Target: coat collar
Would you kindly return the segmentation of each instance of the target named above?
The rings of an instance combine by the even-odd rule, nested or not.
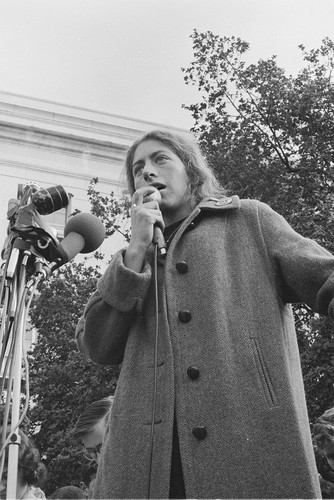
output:
[[[172,241],[171,242],[170,249],[173,250],[182,233],[190,228],[195,227],[196,223],[195,221],[199,214],[209,212],[222,212],[228,210],[239,209],[241,205],[239,197],[236,194],[230,197],[226,196],[205,198],[195,207],[189,216],[185,218],[178,228]],[[148,251],[149,256],[153,256],[154,252],[154,248],[152,244]],[[166,261],[163,259],[158,259],[162,264]]]
[[[230,197],[226,196],[205,198],[196,206],[187,218],[183,222],[180,227],[184,229],[194,221],[201,213],[216,212],[222,212],[228,210],[233,210],[241,208],[241,203],[239,197],[236,195],[230,196]]]
[[[196,208],[202,211],[218,211],[235,209],[239,209],[241,205],[239,197],[235,195],[231,196],[223,196],[219,198],[214,197],[206,198],[199,203]]]

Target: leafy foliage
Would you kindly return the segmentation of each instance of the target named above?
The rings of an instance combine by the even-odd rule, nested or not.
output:
[[[334,222],[333,213],[334,191],[333,179],[334,171],[334,88],[332,80],[334,65],[334,44],[328,37],[323,40],[320,48],[307,52],[304,46],[300,45],[305,65],[295,77],[286,75],[284,69],[278,67],[275,56],[246,66],[245,56],[250,44],[235,37],[221,37],[209,31],[201,34],[195,29],[192,33],[194,60],[188,68],[183,68],[185,83],[197,86],[202,98],[198,103],[183,107],[190,111],[194,119],[194,132],[209,162],[215,170],[221,182],[232,192],[244,198],[256,198],[267,203],[284,216],[298,232],[315,240],[330,251],[334,253]],[[302,305],[295,305],[294,310],[310,419],[312,421],[333,404],[334,356],[333,322],[327,318],[319,318]]]
[[[130,226],[128,222],[130,217],[131,200],[129,196],[125,195],[120,199],[116,198],[113,191],[109,196],[102,196],[100,192],[95,189],[98,182],[98,178],[93,178],[90,183],[88,190],[88,198],[90,202],[92,213],[100,218],[104,224],[106,232],[106,237],[112,236],[115,232],[119,232],[127,242],[130,238]]]

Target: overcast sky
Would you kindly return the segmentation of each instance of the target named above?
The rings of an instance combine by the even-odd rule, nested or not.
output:
[[[290,74],[298,71],[302,63],[299,44],[303,43],[307,49],[317,48],[326,36],[334,40],[334,0],[0,0],[0,90],[81,107],[188,129],[193,121],[188,111],[182,110],[182,103],[196,102],[199,98],[195,89],[184,84],[181,67],[187,67],[193,59],[192,43],[190,36],[194,28],[200,31],[210,30],[221,36],[236,36],[251,44],[247,57],[250,63],[276,54],[278,63]]]

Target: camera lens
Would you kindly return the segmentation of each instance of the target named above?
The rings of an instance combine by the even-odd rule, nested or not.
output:
[[[68,205],[69,201],[69,197],[65,190],[62,186],[58,185],[59,186],[51,187],[46,189],[42,189],[34,193],[32,197],[32,201],[37,211],[42,215],[47,215],[52,213],[63,208]]]

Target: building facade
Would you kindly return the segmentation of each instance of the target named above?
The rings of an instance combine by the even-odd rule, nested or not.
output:
[[[99,180],[98,189],[102,194],[108,194],[112,191],[120,195],[124,187],[121,174],[125,154],[129,146],[146,131],[158,128],[171,128],[160,124],[136,120],[115,115],[7,93],[0,92],[0,178],[1,186],[0,209],[0,246],[5,240],[8,226],[7,215],[9,200],[19,198],[23,186],[29,182],[36,182],[42,188],[60,185],[66,190],[70,197],[70,203],[67,211],[54,212],[47,222],[61,232],[66,216],[77,209],[84,212],[90,212],[90,206],[87,195],[87,190],[91,179],[96,176]],[[103,245],[102,251],[117,249],[125,242],[116,235]]]
[[[117,195],[121,195],[124,188],[121,174],[126,151],[133,142],[145,132],[157,128],[171,128],[160,124],[152,123],[119,116],[8,93],[0,92],[0,251],[4,248],[9,227],[7,215],[11,200],[19,200],[25,185],[30,182],[35,183],[42,189],[60,185],[65,189],[69,196],[70,202],[68,207],[48,215],[48,225],[56,229],[60,238],[68,215],[76,210],[90,213],[90,204],[86,193],[92,178],[98,177],[98,191],[103,195],[108,195],[112,191]],[[100,249],[108,258],[125,243],[121,235],[116,234],[104,241]],[[34,340],[34,331],[26,339],[27,348]]]

